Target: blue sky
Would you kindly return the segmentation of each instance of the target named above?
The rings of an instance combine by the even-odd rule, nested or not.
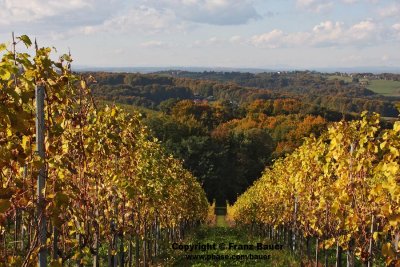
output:
[[[309,68],[369,66],[400,67],[400,0],[394,0],[195,0],[50,0],[0,0],[0,42],[9,42],[12,30],[19,34],[27,34],[38,39],[39,45],[55,46],[61,54],[70,49],[76,65],[96,66],[101,67],[154,66],[161,67],[170,66],[235,67],[263,68],[286,67]]]

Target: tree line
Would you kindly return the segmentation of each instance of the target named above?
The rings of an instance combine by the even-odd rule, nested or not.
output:
[[[364,110],[378,113],[386,117],[396,117],[398,112],[392,99],[377,94],[357,83],[350,83],[340,80],[332,80],[320,73],[308,72],[269,73],[252,74],[246,73],[221,73],[210,72],[200,73],[182,72],[179,77],[172,76],[167,73],[155,74],[111,73],[90,73],[98,81],[93,87],[93,93],[102,99],[129,104],[138,105],[158,110],[160,102],[170,99],[193,99],[226,100],[233,101],[240,104],[260,99],[294,98],[312,106],[316,106],[344,114],[353,113],[360,113]]]

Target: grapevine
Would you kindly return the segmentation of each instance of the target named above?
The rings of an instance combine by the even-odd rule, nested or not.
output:
[[[33,57],[28,53],[18,53],[13,49],[7,49],[7,45],[1,43],[0,51],[3,55],[0,65],[0,216],[0,266],[33,266],[38,260],[39,250],[48,251],[48,261],[52,267],[67,264],[83,266],[93,262],[93,267],[107,263],[117,263],[123,266],[126,262],[146,265],[166,249],[165,240],[183,238],[185,230],[206,219],[208,206],[204,191],[194,177],[182,167],[182,163],[165,152],[157,140],[151,137],[141,122],[139,114],[129,114],[115,106],[98,108],[90,90],[91,78],[79,77],[71,72],[70,67],[72,60],[70,55],[62,55],[58,61],[51,60],[51,48],[36,48]],[[35,89],[39,86],[45,89],[45,159],[40,158],[35,151]],[[37,212],[37,176],[41,167],[45,167],[46,179],[43,208],[45,220],[46,242],[42,245],[39,239],[39,222],[42,218]],[[28,48],[32,48],[32,41],[24,35],[16,39]]]
[[[324,134],[318,138],[312,136],[306,139],[303,144],[291,154],[274,162],[272,167],[267,168],[260,179],[242,195],[238,199],[230,212],[237,223],[245,227],[261,226],[262,232],[273,238],[286,241],[294,251],[301,250],[301,246],[305,243],[308,256],[310,260],[310,240],[316,240],[316,260],[318,260],[318,249],[337,248],[337,261],[340,261],[341,251],[346,251],[348,266],[354,266],[355,257],[365,264],[372,264],[373,260],[379,256],[383,257],[387,265],[400,264],[399,232],[400,220],[399,184],[400,174],[400,121],[395,122],[392,129],[379,129],[380,115],[364,112],[361,119],[348,122],[343,121],[332,124]],[[299,244],[298,240],[305,241]]]

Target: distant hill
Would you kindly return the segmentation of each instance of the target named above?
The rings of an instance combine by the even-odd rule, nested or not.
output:
[[[360,82],[358,78],[354,76],[348,81],[336,79],[331,79],[329,75],[315,72],[266,72],[257,74],[236,72],[203,72],[168,71],[155,74],[123,73],[97,72],[89,72],[98,82],[92,86],[93,93],[102,100],[113,101],[125,104],[141,106],[153,109],[160,109],[162,102],[171,99],[181,100],[183,99],[212,101],[216,100],[242,104],[250,103],[257,99],[297,99],[311,108],[318,107],[341,113],[360,113],[365,110],[377,112],[386,117],[395,117],[399,114],[394,103],[396,99],[375,93]],[[314,111],[307,111],[314,114]]]
[[[81,72],[109,72],[120,73],[118,72],[127,73],[143,73],[141,74],[154,73],[168,71],[176,71],[199,72],[210,71],[225,72],[231,72],[254,73],[260,73],[265,72],[278,71],[273,69],[251,68],[236,68],[214,67],[183,67],[179,66],[161,67],[101,67],[79,66],[75,66],[74,70]]]
[[[113,72],[138,73],[152,73],[176,70],[176,71],[199,72],[209,71],[224,72],[230,72],[253,73],[255,74],[265,72],[290,71],[313,71],[329,73],[339,72],[346,73],[372,73],[376,74],[383,73],[400,73],[400,67],[376,66],[362,67],[364,66],[348,67],[320,67],[310,68],[298,67],[282,66],[259,68],[233,67],[217,67],[177,66],[155,67],[105,67],[83,66],[75,66],[74,71],[89,72],[96,71]]]

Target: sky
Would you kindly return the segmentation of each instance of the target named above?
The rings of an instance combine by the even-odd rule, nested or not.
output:
[[[39,46],[55,46],[60,55],[70,50],[76,66],[111,67],[158,67],[179,66],[253,68],[315,68],[373,66],[400,67],[400,0],[140,0],[0,0],[0,43],[10,43],[12,31],[17,35],[25,34],[33,38],[37,38]]]

